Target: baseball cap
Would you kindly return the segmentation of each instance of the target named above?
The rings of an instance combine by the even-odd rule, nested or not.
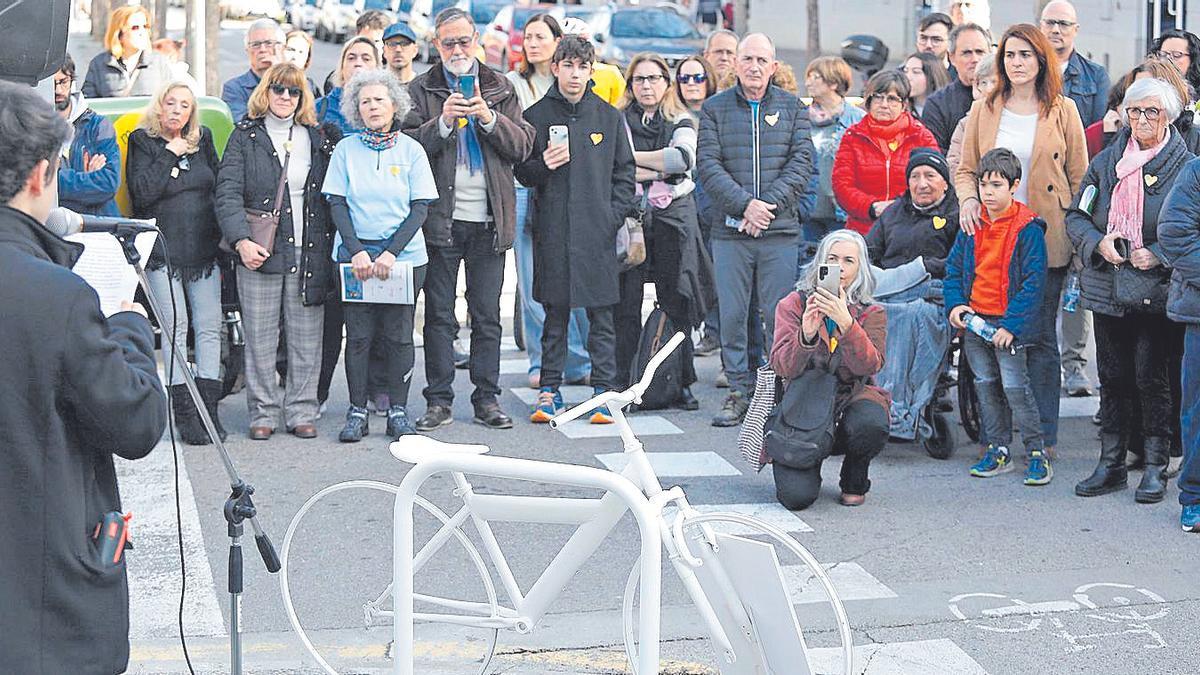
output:
[[[389,26],[383,34],[382,41],[386,42],[393,37],[404,37],[413,43],[417,43],[416,35],[406,22],[397,22]]]

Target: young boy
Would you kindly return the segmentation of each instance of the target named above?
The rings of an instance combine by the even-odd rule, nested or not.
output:
[[[1021,164],[1008,148],[995,148],[984,155],[976,171],[982,207],[981,222],[974,236],[960,230],[947,260],[944,293],[951,325],[962,329],[972,313],[997,329],[989,342],[968,329],[963,342],[965,354],[974,372],[985,436],[989,444],[983,458],[969,472],[975,477],[991,477],[1013,470],[1009,447],[1014,419],[1029,458],[1024,484],[1047,485],[1052,477],[1052,468],[1043,451],[1040,415],[1031,387],[1025,346],[1041,328],[1036,324],[1046,276],[1045,223],[1024,204],[1012,199],[1021,179]]]
[[[524,118],[537,130],[531,158],[514,168],[518,181],[535,191],[530,209],[533,246],[533,297],[543,305],[546,313],[542,341],[543,353],[538,401],[531,415],[531,422],[546,423],[564,407],[559,389],[567,348],[567,328],[571,308],[586,307],[590,325],[586,345],[592,361],[591,382],[597,394],[611,388],[616,378],[615,333],[612,307],[619,299],[616,233],[635,204],[635,162],[620,113],[589,89],[595,56],[593,45],[577,36],[564,36],[553,55],[551,69],[557,81],[540,101],[525,111]],[[612,423],[608,408],[600,407],[589,416],[592,424]],[[566,139],[557,132],[551,139],[551,127],[566,127]]]

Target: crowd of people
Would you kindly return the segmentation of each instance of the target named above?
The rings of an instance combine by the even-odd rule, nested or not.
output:
[[[1200,133],[1194,122],[1200,79],[1200,38],[1181,30],[1164,31],[1142,64],[1117,78],[1075,49],[1080,21],[1069,1],[1053,0],[1034,24],[1014,24],[995,37],[985,17],[933,13],[918,22],[915,53],[866,80],[856,105],[853,70],[836,55],[813,58],[799,75],[779,62],[769,36],[712,29],[703,52],[672,65],[655,53],[636,54],[624,70],[599,62],[586,23],[538,13],[524,27],[522,63],[504,75],[479,62],[479,31],[469,12],[447,9],[435,18],[436,66],[416,74],[417,38],[409,26],[367,11],[320,87],[310,72],[312,37],[265,19],[250,24],[245,36],[248,70],[226,82],[222,95],[237,123],[220,160],[197,114],[195,88],[150,47],[148,14],[137,6],[114,11],[105,43],[77,89],[73,63],[55,75],[56,105],[75,130],[58,177],[63,203],[91,213],[113,213],[121,161],[110,124],[87,109],[88,97],[150,95],[149,106],[129,144],[125,175],[135,215],[158,218],[165,234],[149,263],[153,285],[187,300],[160,325],[174,325],[180,350],[192,328],[201,393],[216,419],[220,244],[233,251],[243,315],[250,438],[266,441],[280,424],[299,438],[314,438],[342,346],[351,401],[339,440],[354,443],[369,433],[370,407],[386,417],[390,437],[439,429],[453,422],[457,280],[465,266],[473,421],[495,430],[514,426],[499,401],[500,297],[507,249],[514,248],[531,387],[539,390],[529,421],[544,423],[563,408],[562,384],[587,383],[597,392],[626,386],[636,371],[645,283],[654,283],[658,306],[677,330],[699,330],[699,342],[684,341],[675,407],[697,410],[695,358],[721,353],[720,385],[730,390],[711,424],[736,427],[745,419],[762,366],[794,384],[814,370],[833,374],[831,442],[775,468],[784,502],[801,509],[815,499],[824,456],[843,453],[842,503],[861,505],[870,486],[869,465],[890,438],[921,438],[924,408],[939,405],[954,335],[964,331],[958,360],[970,363],[982,424],[980,457],[969,473],[988,478],[1016,469],[1013,427],[1021,434],[1026,485],[1049,484],[1059,435],[1059,397],[1092,395],[1084,350],[1094,338],[1099,384],[1100,463],[1075,489],[1087,497],[1126,488],[1129,470],[1143,470],[1136,501],[1159,502],[1178,473],[1183,528],[1200,532],[1200,269]],[[404,273],[424,299],[425,411],[410,414],[415,305],[342,303],[340,265],[362,281]],[[186,396],[177,395],[174,413],[186,443],[209,440]],[[613,421],[602,407],[587,418],[595,425]],[[260,222],[273,214],[277,227],[264,239]],[[841,270],[832,287],[819,274]]]

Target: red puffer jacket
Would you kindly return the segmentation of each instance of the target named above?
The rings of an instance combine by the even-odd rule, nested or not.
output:
[[[873,221],[869,209],[874,202],[894,199],[906,191],[906,168],[911,151],[918,147],[938,148],[936,138],[919,120],[904,112],[909,118],[908,128],[900,135],[896,147],[888,157],[881,148],[880,144],[871,134],[871,117],[865,117],[845,131],[833,164],[832,183],[835,198],[848,215],[846,227],[865,235],[871,228]]]

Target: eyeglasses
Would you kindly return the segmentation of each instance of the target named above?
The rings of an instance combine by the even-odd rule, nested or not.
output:
[[[259,50],[264,48],[268,48],[274,50],[283,44],[275,40],[260,40],[251,42],[247,46],[249,50]]]
[[[468,37],[450,38],[439,40],[440,47],[449,52],[452,52],[459,49],[465,50],[471,46],[474,41],[474,36]]]
[[[1137,118],[1143,117],[1148,121],[1154,122],[1158,120],[1162,112],[1161,108],[1142,108],[1129,106],[1125,108],[1126,115],[1131,121]]]
[[[282,96],[286,93],[292,98],[299,98],[302,93],[302,89],[298,87],[290,87],[280,84],[271,84],[269,88],[270,92],[277,96]]]
[[[1189,56],[1189,52],[1173,51],[1165,51],[1161,50],[1155,53],[1156,56],[1163,59],[1180,60]]]
[[[1077,25],[1077,23],[1072,21],[1061,19],[1042,19],[1041,21],[1042,25],[1048,28],[1053,28],[1057,27],[1061,30],[1065,30]]]
[[[876,95],[871,98],[871,102],[885,103],[889,105],[899,105],[904,103],[905,99],[902,98],[894,94],[888,94],[886,95]]]
[[[73,80],[72,78],[63,78],[61,79],[54,79],[53,84],[54,88],[69,87]]]
[[[704,84],[707,80],[707,75],[704,73],[699,73],[691,74],[679,73],[676,79],[681,84]]]
[[[658,74],[653,75],[639,76],[633,76],[631,79],[632,84],[636,86],[645,84],[656,85],[665,79],[664,75]]]

